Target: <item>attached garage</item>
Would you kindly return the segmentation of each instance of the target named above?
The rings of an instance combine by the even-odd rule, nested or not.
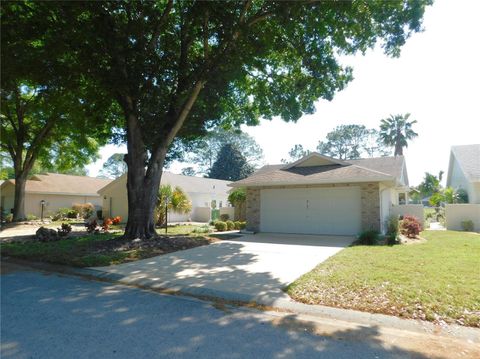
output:
[[[305,234],[350,235],[355,235],[361,231],[361,192],[358,186],[351,187],[297,188],[261,189],[260,194],[261,199],[260,232],[294,233]]]
[[[408,192],[408,178],[404,156],[370,158],[345,161],[332,158],[316,153],[311,153],[293,163],[264,166],[248,177],[231,184],[232,187],[242,187],[246,189],[246,209],[247,229],[253,232],[262,232],[351,236],[366,230],[383,230],[382,224],[391,212],[392,205],[397,204],[395,194]]]

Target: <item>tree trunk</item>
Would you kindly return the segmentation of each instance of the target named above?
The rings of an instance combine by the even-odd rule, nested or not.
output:
[[[398,142],[395,146],[395,149],[394,156],[403,156],[403,148],[400,143],[399,145]]]
[[[15,183],[14,207],[13,216],[13,221],[21,221],[26,219],[25,210],[25,196],[26,178],[23,174],[15,177]]]

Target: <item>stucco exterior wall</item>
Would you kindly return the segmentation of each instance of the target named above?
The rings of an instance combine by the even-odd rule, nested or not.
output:
[[[51,194],[44,194],[28,193],[25,194],[25,215],[34,215],[41,218],[41,205],[40,203],[43,199],[46,203],[44,210],[44,217],[50,216],[57,212],[61,208],[72,208],[72,204],[77,204],[92,203],[98,210],[101,209],[102,203],[102,198],[99,196],[81,196],[73,195]],[[14,185],[9,185],[4,187],[1,194],[4,210],[6,213],[10,213],[14,205]]]
[[[203,222],[208,222],[210,219],[210,213],[207,219],[205,207],[211,212],[211,201],[215,199],[217,208],[227,207],[228,203],[228,194],[192,192],[186,192],[192,204],[192,211],[187,214],[181,214],[169,212],[168,217],[169,222],[184,222],[188,221]],[[126,177],[124,176],[113,182],[105,188],[100,191],[103,203],[103,217],[111,217],[120,216],[123,222],[128,221],[128,201],[126,183]]]
[[[362,216],[362,230],[374,229],[380,231],[381,227],[380,198],[380,190],[379,183],[347,183],[343,184],[329,184],[302,186],[301,185],[289,186],[271,186],[253,187],[247,188],[246,211],[247,230],[258,232],[260,229],[261,198],[260,193],[261,189],[276,188],[319,188],[337,187],[360,186],[361,190]]]
[[[393,205],[391,210],[391,214],[394,215],[399,216],[403,216],[407,215],[412,216],[418,219],[424,229],[424,209],[423,205],[419,204],[409,204],[407,205]]]
[[[471,220],[474,225],[474,231],[480,232],[480,204],[447,204],[445,207],[446,228],[450,230],[463,230],[461,222],[468,220]]]
[[[480,182],[472,182],[468,180],[459,165],[457,160],[453,155],[453,159],[452,170],[449,185],[455,189],[461,188],[467,191],[469,199],[469,203],[480,204]]]

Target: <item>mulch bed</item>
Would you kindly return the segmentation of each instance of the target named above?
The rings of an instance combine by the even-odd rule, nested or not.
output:
[[[157,255],[188,249],[210,244],[217,241],[213,238],[180,236],[160,236],[156,238],[144,240],[139,239],[133,240],[128,240],[120,238],[115,238],[103,241],[98,241],[91,243],[96,252],[100,253],[104,252],[142,250],[153,252]]]

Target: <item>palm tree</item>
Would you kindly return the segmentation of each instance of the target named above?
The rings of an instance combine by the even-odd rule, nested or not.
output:
[[[381,119],[380,132],[380,137],[383,143],[388,146],[394,147],[395,149],[394,155],[399,156],[403,155],[403,148],[408,146],[408,141],[418,136],[418,134],[412,130],[412,125],[418,122],[416,120],[408,121],[410,114],[408,113],[404,115],[390,115],[390,117],[386,119]]]
[[[156,212],[157,224],[164,225],[167,229],[167,212],[170,211],[177,213],[185,214],[191,212],[192,208],[192,204],[187,195],[181,188],[177,186],[173,189],[168,183],[167,185],[161,185],[159,191],[157,199]]]

